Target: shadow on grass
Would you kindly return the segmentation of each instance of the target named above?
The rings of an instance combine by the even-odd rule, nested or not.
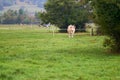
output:
[[[77,57],[91,59],[102,60],[113,59],[115,57],[119,57],[120,55],[118,54],[114,54],[106,52],[105,49],[101,48],[91,48],[87,49],[83,48],[71,48],[69,49],[60,49],[55,51],[55,53],[60,53],[61,54],[66,53],[66,56]]]
[[[0,69],[1,72],[0,72],[0,80],[16,80],[14,79],[17,76],[25,75],[25,71],[23,69],[12,69],[13,68],[8,67],[5,69],[5,66],[2,66],[1,64]],[[4,69],[3,68],[4,68]],[[2,69],[3,69],[3,70]]]

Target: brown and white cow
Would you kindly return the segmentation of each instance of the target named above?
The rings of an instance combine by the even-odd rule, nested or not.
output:
[[[69,38],[74,36],[75,30],[75,26],[73,25],[69,25],[67,29],[68,35]]]

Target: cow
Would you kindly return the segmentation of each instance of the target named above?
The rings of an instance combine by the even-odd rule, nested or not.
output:
[[[67,29],[69,39],[71,36],[73,39],[73,36],[75,32],[75,26],[73,25],[69,25]]]

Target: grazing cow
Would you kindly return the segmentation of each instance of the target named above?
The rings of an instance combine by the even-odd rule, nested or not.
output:
[[[70,39],[71,36],[72,38],[75,32],[75,26],[73,25],[69,25],[67,29],[68,35]]]

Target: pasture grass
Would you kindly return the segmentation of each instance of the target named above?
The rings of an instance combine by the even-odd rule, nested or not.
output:
[[[105,36],[90,36],[83,33],[76,33],[74,38],[68,38],[67,34],[65,33],[56,33],[53,37],[52,33],[47,30],[43,28],[36,28],[38,27],[32,28],[26,28],[12,29],[12,27],[7,29],[4,29],[0,27],[0,76],[0,80],[120,80],[120,55],[116,55],[105,52],[107,51],[103,48],[102,44],[104,37]]]

